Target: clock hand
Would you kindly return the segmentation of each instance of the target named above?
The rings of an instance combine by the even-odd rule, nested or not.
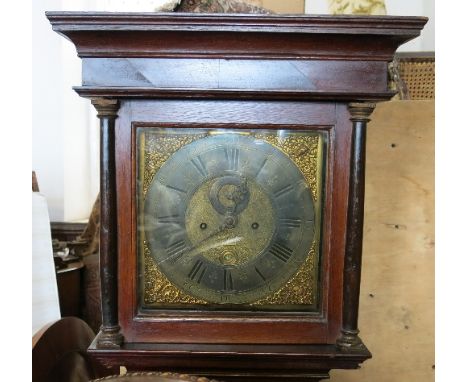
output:
[[[217,230],[216,230],[208,236],[203,239],[196,244],[189,247],[184,251],[182,255],[185,256],[190,255],[196,252],[197,253],[205,251],[209,249],[217,247],[222,245],[233,244],[241,240],[241,238],[237,237],[225,240],[220,243],[219,242],[208,244],[207,243],[217,236],[225,231],[230,228],[232,228],[232,224],[229,224],[231,221],[229,216],[227,216],[225,221],[219,226]]]
[[[231,201],[235,205],[228,208],[228,215],[232,215],[236,214],[236,211],[239,204],[244,201],[248,194],[247,182],[246,178],[242,176],[241,181],[239,185],[235,186],[234,190],[226,195],[226,198]]]
[[[223,245],[234,244],[243,239],[239,237],[231,238],[220,243],[213,244],[206,246],[206,243],[221,233],[228,229],[236,228],[238,221],[237,216],[238,214],[237,209],[240,203],[244,202],[248,195],[247,181],[245,177],[241,176],[239,185],[235,185],[234,190],[228,193],[225,197],[232,202],[231,206],[224,206],[226,209],[224,221],[213,233],[203,239],[195,245],[190,246],[181,251],[178,251],[165,259],[158,264],[176,258],[193,254],[195,252],[200,252]],[[219,194],[217,197],[219,202]]]

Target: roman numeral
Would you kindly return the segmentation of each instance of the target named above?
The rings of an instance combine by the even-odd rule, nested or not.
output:
[[[267,157],[263,162],[256,174],[255,178],[257,178],[258,177],[265,166],[268,159]]]
[[[176,186],[166,185],[167,188],[174,190],[180,193],[187,194],[187,191],[180,188],[174,187]]]
[[[168,256],[166,260],[172,260],[177,261],[181,258],[185,251],[187,247],[185,242],[184,240],[180,240],[178,241],[173,243],[166,248],[166,252]]]
[[[232,171],[238,171],[239,167],[239,160],[240,150],[237,148],[225,148],[224,150],[226,159],[228,163],[228,167],[227,170]]]
[[[192,281],[196,281],[199,285],[206,271],[206,265],[204,265],[203,261],[199,260],[198,259],[192,268],[188,276]]]
[[[275,242],[271,248],[270,247],[269,253],[271,254],[280,260],[285,263],[289,260],[293,253],[293,250],[278,242]]]
[[[181,219],[179,215],[170,215],[172,216],[168,216],[158,217],[157,220],[159,223],[170,224],[177,224],[181,225],[182,223]]]
[[[301,220],[297,218],[281,218],[279,219],[280,223],[280,226],[290,228],[299,228],[301,225]]]
[[[208,175],[208,171],[207,171],[205,166],[203,162],[200,157],[201,156],[197,156],[197,157],[191,160],[191,162],[193,165],[202,176],[205,177]]]
[[[276,191],[274,193],[275,198],[278,198],[291,191],[294,190],[293,186],[290,184],[287,185]]]
[[[227,291],[233,290],[233,283],[231,271],[230,269],[224,269],[224,290]]]
[[[256,266],[255,269],[255,270],[257,274],[261,277],[263,281],[266,281],[266,278]]]

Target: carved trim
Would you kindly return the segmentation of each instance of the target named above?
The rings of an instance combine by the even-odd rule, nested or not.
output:
[[[395,56],[394,60],[388,64],[388,68],[389,82],[390,86],[393,90],[397,91],[399,98],[403,100],[409,99],[409,95],[407,87],[405,83],[401,78],[399,68],[399,57]]]
[[[82,31],[88,32],[93,31],[101,32],[106,31],[159,31],[163,30],[209,32],[218,31],[227,32],[264,32],[303,33],[321,33],[325,30],[330,34],[355,34],[359,32],[364,35],[371,28],[373,34],[388,34],[406,37],[415,33],[417,38],[420,31],[427,22],[427,17],[390,16],[386,17],[376,16],[370,16],[364,17],[351,15],[344,18],[330,15],[291,15],[287,17],[276,15],[213,14],[159,13],[126,12],[107,13],[97,12],[77,12],[47,11],[46,16],[52,24],[54,30],[62,33]]]
[[[369,122],[370,120],[370,116],[374,110],[377,104],[373,103],[356,102],[354,103],[349,103],[348,105],[348,109],[351,115],[351,116],[350,120],[354,122],[360,121],[365,122]]]
[[[263,89],[259,90],[227,89],[215,89],[199,88],[195,89],[169,88],[136,87],[118,86],[112,87],[90,86],[78,86],[73,88],[81,97],[90,98],[100,97],[131,98],[135,99],[146,98],[187,99],[215,99],[219,98],[230,99],[255,100],[301,100],[312,101],[310,100],[353,101],[357,100],[366,101],[383,101],[390,100],[396,93],[395,91],[375,92],[370,93],[360,92],[333,92],[298,90],[273,90]]]
[[[98,112],[97,117],[99,118],[106,117],[110,118],[114,117],[115,118],[117,117],[117,113],[119,109],[119,102],[117,99],[97,98],[91,98],[91,102],[97,111]]]

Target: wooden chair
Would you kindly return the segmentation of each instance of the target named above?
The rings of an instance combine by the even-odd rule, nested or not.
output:
[[[66,317],[52,323],[44,327],[34,335],[32,343],[32,366],[33,382],[87,382],[96,377],[92,364],[86,353],[88,347],[96,335],[83,320],[75,317]]]
[[[66,317],[45,326],[33,336],[32,347],[32,360],[33,382],[88,382],[92,381],[121,382],[217,382],[206,378],[167,372],[155,372],[133,373],[117,376],[111,376],[99,379],[95,379],[100,373],[87,355],[86,350],[96,336],[89,326],[81,319],[74,317]]]

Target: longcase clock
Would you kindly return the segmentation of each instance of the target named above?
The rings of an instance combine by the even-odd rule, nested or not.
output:
[[[357,324],[361,267],[366,125],[377,101],[389,100],[394,93],[388,90],[387,66],[398,46],[417,36],[427,20],[419,17],[289,16],[89,13],[47,12],[54,30],[73,41],[82,60],[82,85],[75,88],[79,95],[91,99],[101,121],[101,232],[100,255],[103,325],[88,353],[111,373],[123,365],[129,370],[153,370],[189,373],[231,381],[313,381],[327,378],[330,368],[356,368],[371,355],[358,336]]]

